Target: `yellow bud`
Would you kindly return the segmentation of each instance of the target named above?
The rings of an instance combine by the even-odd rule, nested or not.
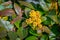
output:
[[[32,10],[29,15],[31,17],[35,17],[36,16],[36,12],[33,10]]]
[[[41,16],[39,11],[36,11],[36,16],[40,18]]]
[[[33,22],[33,26],[37,26],[37,22]]]
[[[40,24],[41,23],[41,19],[37,18],[36,20],[37,24]]]
[[[31,13],[36,13],[35,10],[31,10]]]
[[[28,19],[26,19],[26,23],[28,24]]]
[[[41,29],[42,27],[41,23],[40,25],[39,23],[38,28]]]
[[[33,21],[32,22],[31,18],[27,19],[26,18],[26,22],[27,24],[31,24]]]

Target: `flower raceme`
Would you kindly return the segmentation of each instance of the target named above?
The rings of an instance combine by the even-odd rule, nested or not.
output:
[[[31,10],[29,14],[29,18],[27,20],[26,18],[26,23],[29,24],[30,24],[34,27],[31,28],[35,29],[39,29],[37,28],[41,29],[42,27],[41,20],[41,16],[39,11],[37,11]]]

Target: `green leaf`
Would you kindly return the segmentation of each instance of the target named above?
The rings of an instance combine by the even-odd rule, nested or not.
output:
[[[3,38],[7,36],[7,33],[5,28],[0,26],[0,38]]]
[[[45,28],[43,29],[44,31],[45,32],[49,34],[51,33],[51,30],[46,26],[42,26]]]
[[[18,29],[20,25],[20,20],[18,20],[13,24],[15,24]]]
[[[40,2],[40,4],[44,11],[48,11],[49,10],[47,4],[46,6],[46,2],[43,0],[38,1]]]
[[[0,0],[0,5],[2,2],[2,0]]]
[[[47,3],[50,3],[52,1],[50,0],[43,0]]]
[[[13,8],[12,4],[11,4],[6,7],[7,8]]]
[[[19,38],[15,39],[18,40],[22,40]]]
[[[60,4],[60,0],[58,0],[59,5]]]
[[[46,16],[42,16],[41,18],[42,22],[46,21],[47,19],[47,17]]]
[[[19,39],[24,39],[28,34],[28,30],[23,28],[24,27],[20,27],[17,31],[17,35],[21,38]]]
[[[39,11],[41,15],[43,15],[47,12],[45,11],[44,11],[42,7],[40,6],[42,5],[37,4],[33,6],[36,8],[35,9]],[[37,7],[35,7],[35,6],[36,6]]]
[[[5,38],[6,37],[0,39],[1,40],[8,40]]]
[[[60,31],[60,27],[59,26],[55,24],[55,25],[52,26],[51,30],[55,35],[59,35],[60,33],[59,29]]]
[[[18,15],[22,15],[20,6],[18,4],[14,3],[14,8],[17,14]]]
[[[56,17],[58,18],[58,21],[60,25],[60,16]]]
[[[6,31],[11,31],[12,28],[13,30],[14,25],[10,24],[10,22],[8,21],[6,21],[2,19],[0,19],[0,25],[5,28],[8,30]]]
[[[6,8],[2,5],[0,5],[0,11],[5,9]]]
[[[32,9],[35,9],[32,4],[24,1],[19,1],[20,4]]]
[[[30,29],[29,32],[31,34],[34,36],[41,36],[34,31],[35,30]]]
[[[28,18],[29,17],[29,13],[31,9],[26,7],[25,10],[25,16]]]
[[[26,40],[38,40],[37,37],[33,36],[30,36],[25,39]]]
[[[47,13],[47,17],[48,17],[54,21],[54,22],[58,23],[58,19],[56,13],[56,11],[54,9],[52,10]]]
[[[17,36],[15,32],[10,31],[9,30],[8,35],[10,39],[11,40],[16,40]]]
[[[49,35],[49,40],[55,40],[56,35],[52,33]]]
[[[47,16],[45,21],[43,21],[44,26],[45,25],[51,25],[51,21],[53,21],[48,17]]]
[[[45,35],[45,34],[39,39],[42,40],[48,40],[48,35]]]
[[[48,40],[55,40],[55,38],[51,38]]]
[[[49,40],[55,40],[56,35],[55,34],[51,32],[49,36]]]

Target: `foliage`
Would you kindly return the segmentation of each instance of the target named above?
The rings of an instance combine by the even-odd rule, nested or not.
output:
[[[32,1],[32,0],[31,1],[27,0],[0,0],[0,40],[60,40],[59,37],[60,39],[59,35],[60,37],[60,11],[59,13],[60,9],[60,0],[39,0],[35,1],[37,0]]]

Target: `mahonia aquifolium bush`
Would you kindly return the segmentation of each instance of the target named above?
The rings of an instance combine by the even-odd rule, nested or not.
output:
[[[29,13],[29,17],[30,18],[26,19],[26,23],[32,25],[32,29],[35,30],[40,29],[41,31],[43,27],[41,23],[42,22],[41,17],[41,15],[39,11],[31,10]]]

